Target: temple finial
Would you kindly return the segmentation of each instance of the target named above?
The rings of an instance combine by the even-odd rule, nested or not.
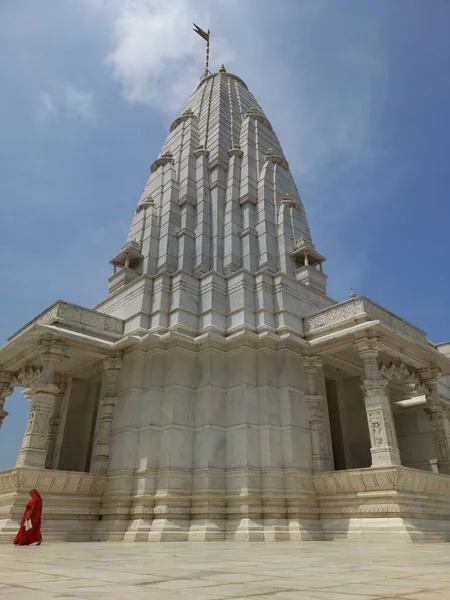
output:
[[[206,32],[194,23],[193,22],[194,27],[194,31],[207,42],[206,53],[206,59],[205,74],[209,74],[209,62],[210,40],[210,29]]]
[[[354,299],[352,298],[356,298],[357,295],[356,294],[353,288],[351,288],[350,291],[349,298]]]
[[[220,73],[225,73],[227,72],[225,66],[222,64],[219,70]]]

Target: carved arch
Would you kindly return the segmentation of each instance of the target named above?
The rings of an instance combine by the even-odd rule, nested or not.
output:
[[[14,391],[15,387],[25,387],[27,388],[39,383],[42,370],[42,368],[38,367],[37,368],[30,366],[25,365],[22,369],[14,373],[9,384],[8,389],[8,394],[6,395],[11,395]]]
[[[415,391],[428,397],[430,391],[427,385],[422,380],[419,373],[411,370],[401,361],[391,362],[389,365],[381,364],[380,371],[382,377],[389,382],[399,382],[414,385]]]

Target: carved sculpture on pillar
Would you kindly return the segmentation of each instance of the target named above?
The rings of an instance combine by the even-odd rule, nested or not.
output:
[[[56,396],[59,390],[55,383],[55,375],[56,365],[62,360],[65,346],[61,341],[46,336],[39,344],[39,349],[42,365],[38,383],[29,387],[24,393],[31,405],[26,429],[17,461],[16,466],[28,466],[44,468],[46,464],[47,455],[50,438],[50,421],[54,409]]]
[[[12,378],[13,373],[6,371],[1,371],[0,374],[0,428],[2,427],[3,421],[8,415],[8,412],[4,410],[4,405],[6,397],[12,394],[13,390],[10,385]]]
[[[118,375],[122,366],[122,359],[119,357],[112,357],[104,359],[104,372],[105,392],[99,404],[90,468],[90,472],[107,473],[108,467],[110,448],[111,432],[115,409],[118,400],[117,391],[117,383]]]
[[[305,397],[309,410],[309,416],[311,439],[313,470],[318,471],[328,471],[333,469],[333,463],[328,441],[327,421],[325,414],[326,403],[323,395],[317,393],[317,382],[316,380],[318,372],[323,366],[322,358],[319,356],[305,356],[303,359],[303,365],[306,375],[308,392]]]
[[[382,378],[377,362],[378,356],[382,346],[378,338],[366,337],[356,340],[355,347],[364,363],[365,379],[362,385],[371,443],[372,466],[381,466],[401,464],[392,411],[386,389],[388,382]]]
[[[436,454],[438,471],[442,473],[450,474],[450,425],[443,405],[442,404],[438,388],[438,383],[440,372],[438,368],[432,367],[433,368],[424,369],[420,371],[421,378],[430,391],[427,395],[427,411],[430,416],[431,424],[436,447]]]

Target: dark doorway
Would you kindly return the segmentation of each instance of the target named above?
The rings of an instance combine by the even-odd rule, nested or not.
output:
[[[347,468],[345,458],[344,443],[342,433],[341,417],[339,407],[337,387],[337,382],[332,379],[326,379],[326,392],[328,409],[331,433],[332,445],[334,460],[335,470],[344,470]]]

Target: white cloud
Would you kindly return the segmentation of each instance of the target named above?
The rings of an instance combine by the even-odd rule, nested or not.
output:
[[[204,0],[173,0],[169,2],[158,0],[85,0],[89,6],[99,11],[109,24],[113,47],[106,61],[112,66],[115,78],[122,85],[125,96],[131,102],[147,103],[157,107],[170,114],[180,109],[197,85],[204,64],[205,42],[192,32],[192,21],[198,22],[201,27],[208,28],[210,1]],[[215,60],[224,62],[230,59],[234,54],[229,46],[217,37],[214,41]]]
[[[94,99],[93,94],[74,87],[71,85],[67,85],[65,89],[65,105],[68,115],[86,120],[91,120],[95,119]]]
[[[56,86],[56,91],[52,94],[48,92],[41,93],[38,98],[37,114],[40,121],[46,122],[52,119],[59,118],[73,118],[88,121],[93,121],[96,117],[96,113],[94,105],[94,94],[80,89],[70,84],[63,86]]]
[[[276,127],[294,173],[303,176],[316,175],[321,166],[332,160],[339,160],[342,168],[351,168],[359,162],[372,160],[375,154],[370,141],[372,121],[373,99],[385,93],[387,76],[385,60],[377,22],[364,10],[354,11],[349,21],[341,15],[339,9],[314,0],[290,7],[295,19],[296,35],[287,45],[278,47],[273,36],[289,23],[289,10],[280,10],[279,5],[264,3],[264,10],[258,10],[259,1],[199,0],[84,0],[86,6],[95,11],[107,28],[111,49],[106,59],[129,102],[147,103],[171,116],[181,109],[198,83],[204,64],[205,42],[192,31],[192,21],[205,29],[212,25],[211,47],[212,71],[222,63],[228,64],[230,70],[244,78]],[[298,61],[286,55],[288,48],[298,56]]]

